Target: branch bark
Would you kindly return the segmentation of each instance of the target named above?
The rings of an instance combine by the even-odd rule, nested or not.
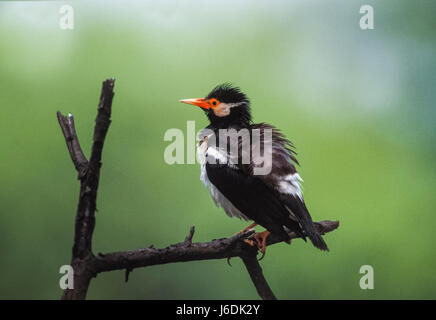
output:
[[[94,131],[94,136],[90,160],[87,160],[80,146],[74,123],[73,115],[63,116],[58,110],[57,115],[60,126],[64,135],[71,159],[78,173],[78,177],[80,181],[80,191],[75,223],[75,231],[71,265],[74,271],[74,289],[65,289],[62,299],[85,299],[91,278],[96,275],[91,273],[88,264],[93,255],[92,252],[92,236],[95,225],[95,218],[96,202],[103,145],[110,123],[111,108],[113,96],[114,79],[108,79],[103,82]]]
[[[264,277],[262,269],[257,259],[256,254],[246,254],[241,257],[253,283],[260,297],[265,300],[277,300],[269,285]]]
[[[259,295],[263,299],[276,299],[263,274],[257,258],[257,248],[249,245],[242,240],[252,238],[254,231],[237,234],[230,238],[216,239],[209,242],[197,243],[192,242],[195,230],[192,226],[184,241],[158,250],[152,246],[142,249],[94,255],[92,251],[92,237],[95,224],[95,215],[97,194],[103,146],[111,121],[111,109],[113,97],[114,79],[108,79],[103,82],[94,131],[94,136],[90,160],[87,160],[80,146],[77,136],[72,115],[64,116],[58,111],[57,117],[64,136],[71,159],[77,171],[80,182],[79,202],[76,215],[74,241],[71,264],[74,271],[74,289],[65,289],[61,299],[85,299],[91,279],[101,272],[117,270],[126,270],[125,281],[128,281],[130,272],[136,268],[178,262],[217,259],[241,258]],[[315,224],[321,235],[334,230],[340,225],[338,221],[322,221]],[[272,233],[267,240],[267,246],[283,241]],[[295,232],[289,232],[290,239],[294,239],[299,237]]]
[[[200,242],[194,243],[186,240],[182,242],[159,249],[152,246],[141,249],[108,253],[104,254],[100,253],[92,259],[93,271],[95,273],[117,270],[129,269],[132,270],[136,268],[178,262],[218,259],[224,259],[236,257],[242,257],[247,253],[257,253],[257,248],[249,245],[242,240],[252,238],[253,232],[250,232],[238,234],[229,238],[216,239],[208,242]],[[316,222],[317,229],[323,234],[335,230],[340,224],[336,221],[327,221]],[[272,234],[267,239],[267,246],[283,241],[278,237]],[[294,232],[289,232],[290,239],[295,239],[300,237]]]

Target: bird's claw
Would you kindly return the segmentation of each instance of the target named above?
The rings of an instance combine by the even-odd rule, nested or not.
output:
[[[262,254],[260,258],[258,259],[259,261],[263,259],[265,255],[266,251],[266,240],[270,233],[269,231],[265,231],[260,233],[256,233],[253,235],[254,241],[249,239],[244,239],[243,241],[249,245],[252,246],[256,245],[258,249],[261,253]],[[230,265],[229,261],[229,257],[228,260],[229,265]]]
[[[266,251],[266,240],[270,233],[270,232],[266,230],[266,231],[260,233],[256,233],[254,236],[254,238],[256,241],[257,246],[260,251],[262,255],[261,256],[258,260],[259,261],[263,259],[265,255]]]
[[[265,255],[266,251],[266,240],[270,233],[270,232],[266,230],[266,231],[259,233],[254,233],[253,237],[254,239],[255,240],[247,239],[243,239],[243,241],[252,247],[256,245],[256,246],[261,253],[261,257],[257,260],[259,261],[263,259]],[[232,257],[227,257],[227,265],[232,266],[230,262],[231,258]],[[238,233],[238,234],[245,231],[247,230],[244,230]]]
[[[262,251],[261,249],[262,256],[261,254],[261,257],[257,260],[260,261],[264,258],[265,254],[266,251]]]
[[[257,240],[256,242],[252,240],[246,239],[242,240],[249,245],[252,246],[256,245]],[[227,257],[227,264],[230,266],[232,266],[230,262],[231,258],[232,257]],[[262,257],[263,259],[263,255],[264,255],[263,253]],[[241,230],[240,234],[242,232]]]

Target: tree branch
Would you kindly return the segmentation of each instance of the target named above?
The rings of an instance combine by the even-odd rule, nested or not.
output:
[[[61,299],[85,299],[91,279],[99,273],[115,270],[126,270],[125,279],[127,283],[130,272],[136,268],[178,262],[217,259],[228,259],[234,257],[240,257],[244,263],[260,297],[264,299],[276,299],[276,298],[264,277],[257,258],[257,247],[249,245],[242,240],[253,238],[254,230],[237,234],[229,238],[216,239],[209,242],[197,243],[191,242],[196,228],[192,227],[183,242],[171,245],[162,249],[157,249],[152,246],[142,249],[94,255],[92,251],[92,236],[95,225],[95,216],[97,193],[101,163],[102,151],[106,135],[110,125],[111,108],[113,97],[114,79],[108,79],[103,83],[94,130],[94,137],[89,163],[83,153],[79,143],[74,125],[74,118],[70,113],[67,117],[58,112],[57,117],[66,141],[68,150],[80,180],[80,187],[79,202],[76,215],[74,243],[73,248],[71,265],[74,271],[74,289],[66,289]],[[340,224],[336,221],[323,221],[315,223],[317,230],[322,234],[335,230]],[[283,241],[272,233],[267,239],[267,246]],[[289,232],[290,239],[294,239],[300,237],[294,232]]]
[[[66,289],[63,295],[63,299],[84,299],[86,295],[90,280],[94,274],[90,273],[87,267],[90,257],[92,257],[92,236],[95,224],[95,216],[97,192],[101,162],[101,156],[105,137],[110,124],[111,106],[113,94],[114,79],[108,79],[103,82],[94,132],[94,137],[91,154],[90,161],[88,162],[80,146],[74,124],[74,119],[72,115],[64,116],[58,111],[57,115],[59,123],[66,141],[70,156],[77,171],[80,182],[80,191],[75,223],[75,231],[71,265],[74,271],[74,290]]]
[[[74,117],[69,112],[68,116],[63,116],[59,110],[57,114],[58,121],[66,141],[67,146],[70,156],[75,167],[79,174],[79,179],[83,178],[85,174],[88,165],[88,161],[85,156],[80,146],[76,132],[74,121]]]
[[[263,274],[262,269],[257,259],[256,254],[246,254],[241,257],[243,261],[252,281],[255,286],[258,293],[261,298],[265,300],[277,300],[277,299],[268,284]]]
[[[252,247],[243,241],[246,238],[250,239],[253,235],[253,231],[236,235],[230,238],[217,239],[207,242],[190,243],[185,241],[160,249],[152,247],[134,250],[114,252],[105,254],[99,254],[93,261],[93,272],[98,273],[107,271],[120,270],[128,268],[132,270],[136,268],[178,262],[218,259],[223,259],[235,257],[243,257]],[[323,234],[335,230],[340,224],[336,221],[327,221],[316,222],[317,229]],[[282,241],[272,233],[267,239],[267,246],[272,245]],[[300,238],[295,232],[289,232],[290,239]]]

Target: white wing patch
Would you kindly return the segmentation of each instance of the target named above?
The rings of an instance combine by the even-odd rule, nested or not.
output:
[[[298,173],[293,173],[295,174],[290,174],[285,176],[281,178],[279,184],[278,191],[282,193],[295,195],[299,197],[302,201],[303,200],[302,195],[302,190],[300,182],[304,181],[303,180]]]

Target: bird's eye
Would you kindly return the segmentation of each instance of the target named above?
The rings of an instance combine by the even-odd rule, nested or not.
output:
[[[214,107],[218,105],[219,104],[218,100],[214,99],[211,99],[210,102],[210,104]]]

